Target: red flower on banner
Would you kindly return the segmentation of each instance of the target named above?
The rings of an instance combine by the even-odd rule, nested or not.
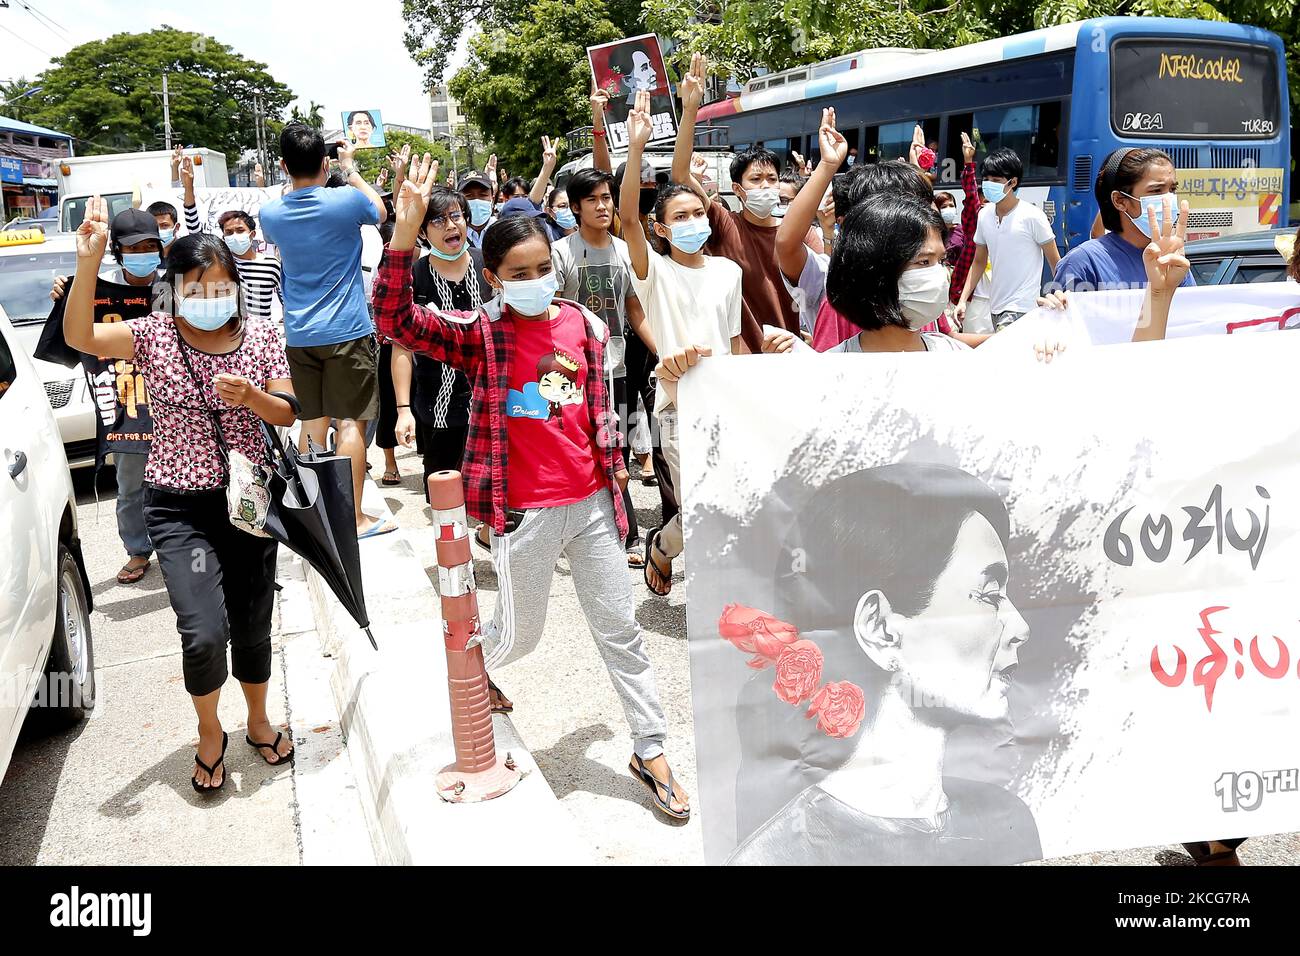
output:
[[[762,669],[775,664],[787,646],[797,641],[800,634],[795,627],[765,612],[735,603],[725,606],[718,623],[719,634],[739,650],[756,655],[747,662],[750,667]]]
[[[816,716],[818,729],[832,738],[845,738],[856,734],[865,715],[865,701],[863,692],[858,686],[850,682],[830,682],[818,690],[814,695],[806,715],[810,719]]]
[[[808,640],[799,640],[787,646],[780,656],[775,666],[775,681],[772,687],[779,699],[791,705],[797,705],[813,696],[821,680],[823,665],[823,656],[817,644]]]

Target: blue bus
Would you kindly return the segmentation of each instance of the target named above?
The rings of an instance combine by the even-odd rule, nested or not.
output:
[[[893,49],[868,50],[750,80],[739,96],[708,104],[699,111],[701,126],[725,126],[735,151],[761,143],[785,158],[796,150],[815,163],[821,110],[830,105],[858,163],[906,157],[918,121],[939,158],[937,187],[953,192],[960,204],[961,132],[972,134],[980,158],[998,147],[1012,147],[1026,163],[1021,197],[1044,208],[1063,252],[1088,238],[1095,214],[1094,179],[1109,151],[1122,146],[1159,146],[1171,155],[1179,171],[1179,193],[1190,202],[1188,240],[1287,224],[1290,166],[1288,84],[1284,48],[1279,36],[1258,28],[1219,22],[1108,16],[940,51]]]

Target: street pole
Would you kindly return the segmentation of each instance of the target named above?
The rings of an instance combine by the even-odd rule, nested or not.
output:
[[[169,97],[168,74],[164,71],[162,92],[164,112],[165,140],[165,149],[169,154],[172,150],[172,132],[170,118]]]

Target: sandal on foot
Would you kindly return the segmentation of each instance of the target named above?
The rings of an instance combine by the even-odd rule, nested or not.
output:
[[[643,579],[648,589],[657,596],[665,596],[671,592],[671,568],[666,575],[655,563],[652,556],[660,531],[656,530],[647,534],[645,548],[643,570]],[[666,587],[662,592],[655,588],[650,579],[650,575],[652,568],[658,576],[664,580]]]
[[[471,536],[474,545],[483,550],[486,554],[491,555],[491,548],[490,541],[484,541],[478,534],[477,528]],[[487,527],[485,525],[480,525],[479,528]]]
[[[117,575],[116,579],[119,584],[132,584],[140,581],[151,568],[151,563],[147,559],[144,565],[136,568],[129,567],[129,562],[120,569]]]
[[[278,767],[284,765],[293,765],[296,757],[296,748],[292,748],[286,755],[280,755],[278,751],[278,745],[284,736],[282,732],[277,732],[275,740],[270,743],[258,743],[254,741],[246,734],[246,742],[260,751],[268,750],[279,759],[273,761],[264,753],[260,754],[265,763],[271,766]]]
[[[381,478],[380,483],[385,486],[400,486],[402,483],[400,473],[396,471],[386,471]]]
[[[631,773],[642,782],[651,793],[655,807],[673,819],[686,820],[690,818],[690,809],[678,811],[672,809],[671,802],[675,787],[675,779],[670,768],[668,784],[661,782],[650,772],[640,757],[634,754],[628,766]],[[665,796],[660,796],[661,790]]]
[[[223,767],[224,756],[228,743],[228,735],[223,730],[222,750],[221,755],[211,767],[206,764],[199,758],[197,751],[194,759],[198,767],[208,773],[210,781],[215,775],[216,769],[223,768],[222,782],[215,786],[204,786],[199,783],[196,777],[192,776],[191,782],[195,792],[204,793],[220,790],[224,787],[227,777]]]
[[[513,703],[506,705],[493,705],[490,709],[491,713],[496,714],[509,714],[513,712]],[[495,693],[502,699],[508,699],[504,693],[490,678],[488,681],[490,691]]]
[[[634,569],[640,569],[644,567],[644,557],[640,553],[633,551],[628,551],[627,554],[628,567]]]

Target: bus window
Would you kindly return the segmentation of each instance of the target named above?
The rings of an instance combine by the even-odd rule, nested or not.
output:
[[[883,124],[877,128],[878,142],[878,161],[886,161],[897,159],[908,160],[915,127],[918,120],[908,120],[896,123]],[[923,128],[927,145],[938,153],[939,118],[919,120]]]
[[[791,142],[797,143],[797,140],[779,139],[770,140],[764,141],[762,145],[777,155],[779,162],[778,172],[789,159],[790,145]]]
[[[960,133],[969,119],[971,135],[977,149],[976,162],[981,162],[989,153],[1001,148],[1010,148],[1018,154],[1025,167],[1026,182],[1058,178],[1060,131],[1062,113],[1059,101],[1040,104],[997,108],[949,117],[949,151],[954,150],[960,163]]]
[[[879,129],[875,127],[867,127],[862,130],[858,162],[869,163],[875,163],[880,160],[879,139]]]

